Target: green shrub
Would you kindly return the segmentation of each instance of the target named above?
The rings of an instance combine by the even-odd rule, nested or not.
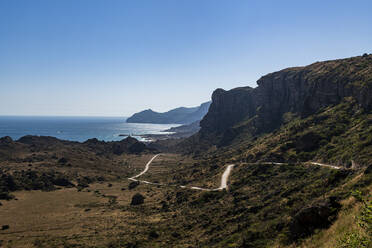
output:
[[[356,216],[356,221],[358,222],[358,226],[365,232],[359,232],[356,230],[346,233],[339,241],[338,247],[343,248],[367,248],[372,246],[372,203],[371,196],[363,196],[360,191],[356,190],[353,195],[358,201],[362,203],[362,208],[360,212],[359,216]]]

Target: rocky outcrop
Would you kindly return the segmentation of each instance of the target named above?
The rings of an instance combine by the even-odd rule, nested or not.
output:
[[[339,104],[346,97],[353,97],[363,109],[372,110],[372,54],[347,59],[319,62],[303,67],[290,68],[269,74],[259,79],[256,88],[245,87],[233,89],[229,91],[218,89],[212,94],[212,103],[208,112],[200,123],[200,137],[220,137],[213,142],[224,146],[226,138],[236,136],[241,129],[248,130],[252,136],[271,131],[283,124],[285,114],[289,112],[295,115],[304,117],[312,114],[327,106]]]
[[[114,154],[119,155],[123,154],[124,153],[133,153],[138,154],[142,152],[146,149],[146,145],[144,143],[140,142],[136,139],[131,137],[126,137],[128,138],[121,140],[123,141],[116,142],[112,142],[112,150]]]
[[[295,240],[299,238],[303,238],[313,233],[315,229],[322,228],[327,228],[332,222],[335,218],[338,211],[341,207],[336,198],[330,196],[330,198],[306,207],[300,210],[292,219],[290,223],[289,228],[291,239]]]
[[[142,111],[133,115],[127,119],[127,123],[145,123],[168,124],[189,124],[194,122],[199,121],[203,118],[208,111],[211,102],[206,102],[197,107],[190,108],[182,107],[171,110],[167,112],[162,113],[156,112],[150,109]]]
[[[0,145],[9,145],[13,143],[13,141],[11,137],[7,136],[0,138]]]

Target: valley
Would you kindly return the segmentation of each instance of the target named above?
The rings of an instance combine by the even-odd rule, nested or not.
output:
[[[128,137],[120,141],[102,141],[93,138],[83,142],[64,141],[53,137],[28,135],[16,140],[9,137],[0,138],[0,247],[130,247],[237,247],[277,248],[310,247],[368,247],[372,246],[371,233],[372,150],[372,55],[366,55],[338,60],[319,62],[303,67],[289,68],[266,75],[257,81],[257,88],[241,87],[227,91],[220,89],[215,90],[208,110],[196,130],[185,137],[170,137],[147,143]],[[186,125],[172,130],[191,130]]]
[[[58,186],[54,189],[32,190],[18,190],[11,193],[14,198],[6,201],[1,201],[0,224],[9,228],[0,231],[0,240],[5,247],[165,247],[227,247],[239,247],[250,241],[258,247],[272,246],[285,242],[274,237],[281,233],[288,233],[287,239],[291,239],[289,227],[295,212],[306,204],[316,201],[326,201],[335,196],[345,198],[351,190],[365,180],[371,180],[372,175],[357,171],[319,165],[315,162],[296,164],[277,162],[235,163],[233,168],[220,163],[215,166],[206,161],[196,160],[188,156],[168,153],[156,154],[147,153],[140,155],[112,155],[111,161],[124,164],[126,173],[115,171],[116,177],[110,176],[110,167],[100,168],[98,173],[105,176],[105,180],[88,182],[84,187],[79,186],[80,176],[76,178],[70,176],[72,185],[68,187]],[[137,205],[132,204],[133,196],[139,193],[144,197],[144,203]],[[14,161],[12,166],[7,167],[7,173],[21,169],[22,163],[16,167]],[[64,173],[69,166],[59,165],[54,169]],[[30,168],[27,164],[24,168],[29,171],[34,169],[34,165]],[[66,155],[66,160],[73,161],[70,157]],[[224,235],[228,235],[229,239],[223,239]],[[248,236],[250,240],[241,239]],[[252,230],[260,230],[259,234]]]

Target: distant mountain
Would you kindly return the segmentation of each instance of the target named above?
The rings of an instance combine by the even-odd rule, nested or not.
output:
[[[145,123],[168,124],[174,124],[172,123],[181,124],[188,124],[199,121],[203,118],[208,111],[211,101],[204,103],[197,107],[185,108],[187,107],[181,107],[162,113],[156,112],[150,109],[142,111],[133,115],[127,119],[127,123]]]

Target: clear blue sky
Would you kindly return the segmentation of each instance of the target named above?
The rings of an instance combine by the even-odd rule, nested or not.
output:
[[[246,85],[255,86],[258,78],[264,74],[290,66],[305,65],[316,61],[360,55],[365,52],[372,53],[372,1],[314,0],[310,1],[220,0],[117,0],[0,0],[0,115],[66,115],[127,116],[139,110],[150,108],[161,112],[177,106],[194,106],[210,99],[211,94],[217,87],[228,89]]]

